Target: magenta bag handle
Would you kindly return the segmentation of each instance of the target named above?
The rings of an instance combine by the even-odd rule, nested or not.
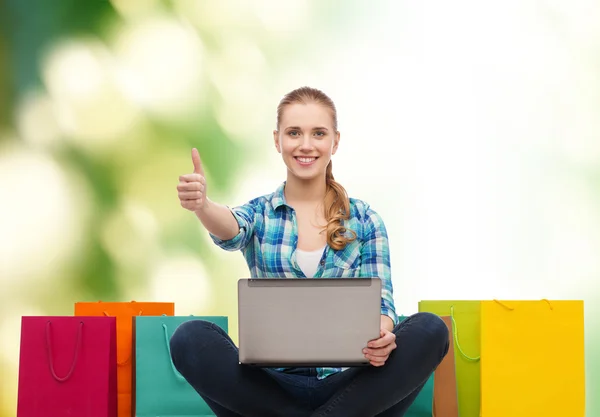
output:
[[[81,344],[82,332],[84,323],[81,321],[79,322],[79,326],[73,361],[71,367],[69,371],[65,377],[59,377],[56,373],[54,367],[52,351],[52,345],[51,341],[50,332],[51,323],[49,320],[46,325],[45,333],[46,339],[46,348],[48,359],[50,371],[53,377],[59,382],[65,382],[71,377],[73,373],[79,356],[79,352]]]

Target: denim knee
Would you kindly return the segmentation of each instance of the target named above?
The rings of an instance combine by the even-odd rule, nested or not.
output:
[[[448,328],[446,324],[439,316],[432,313],[426,312],[417,313],[422,317],[418,317],[423,324],[429,331],[433,340],[434,345],[439,346],[442,350],[442,358],[446,355],[449,349],[449,332]]]
[[[428,346],[435,346],[440,348],[442,358],[446,355],[449,349],[449,332],[445,322],[437,315],[427,312],[419,312],[406,319],[406,325],[411,326],[418,326],[425,330],[431,342]],[[402,330],[402,323],[396,327],[395,332],[398,335]]]
[[[170,339],[170,348],[172,361],[176,368],[181,372],[181,367],[190,359],[188,355],[196,353],[200,346],[208,341],[214,333],[214,328],[212,323],[202,320],[192,320],[183,323],[177,327]]]

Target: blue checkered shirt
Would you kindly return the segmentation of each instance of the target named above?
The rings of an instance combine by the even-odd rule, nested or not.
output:
[[[256,198],[241,206],[236,207],[231,210],[239,225],[240,231],[234,238],[224,241],[211,234],[212,240],[221,248],[231,251],[241,250],[247,263],[252,278],[306,278],[296,261],[296,252],[298,233],[294,210],[286,204],[284,193],[285,181],[274,193]],[[313,278],[326,277],[344,278],[367,277],[379,277],[382,283],[381,314],[389,316],[396,325],[399,319],[395,311],[390,268],[390,255],[386,228],[380,216],[363,201],[350,198],[350,217],[343,225],[357,234],[356,240],[347,244],[344,249],[337,251],[327,246],[316,272]],[[317,368],[317,378],[323,379],[332,374],[343,371],[345,368]],[[276,368],[281,371],[286,368]]]

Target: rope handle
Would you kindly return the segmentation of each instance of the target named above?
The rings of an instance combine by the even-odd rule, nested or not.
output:
[[[103,310],[103,314],[108,317],[111,316],[108,312],[104,311]],[[137,315],[137,316],[141,316],[143,312],[143,310],[140,310],[138,314]]]
[[[132,353],[130,353],[129,357],[124,361],[117,361],[117,365],[120,366],[124,366],[131,362],[132,358]],[[110,314],[105,311],[103,311],[103,314],[108,317],[108,316],[112,316]],[[140,310],[137,316],[141,316],[143,312],[143,310]]]
[[[456,346],[461,355],[468,360],[471,361],[475,362],[480,360],[480,356],[476,357],[471,357],[464,353],[459,343],[457,325],[454,316],[454,306],[450,307],[451,314],[451,318],[453,330],[453,338]]]
[[[51,326],[51,321],[47,321],[45,330],[46,342],[46,349],[50,371],[54,379],[60,382],[64,382],[68,380],[72,375],[75,369],[79,355],[81,344],[83,325],[83,321],[79,321],[79,326],[75,348],[74,355],[70,369],[67,374],[67,375],[63,377],[59,377],[56,373],[54,366],[52,350],[51,335],[50,336]]]
[[[168,353],[169,357],[169,362],[173,371],[173,372],[177,378],[181,381],[186,381],[184,377],[178,372],[174,365],[171,354],[170,345],[167,326],[163,322],[162,326],[164,331],[165,340]]]
[[[510,311],[514,311],[516,309],[496,299],[492,300],[495,302],[506,309]],[[550,309],[551,310],[555,309],[554,308],[551,302],[547,299],[542,299],[539,301],[543,301],[547,303]]]

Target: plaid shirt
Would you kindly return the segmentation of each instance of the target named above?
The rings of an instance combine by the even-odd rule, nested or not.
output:
[[[306,278],[296,261],[296,252],[298,233],[294,209],[286,204],[284,193],[285,181],[274,193],[256,198],[241,206],[233,208],[232,212],[240,227],[239,232],[234,238],[224,241],[211,234],[212,240],[221,248],[231,251],[242,250],[252,278]],[[343,225],[357,234],[356,240],[347,244],[344,249],[337,251],[327,246],[314,277],[354,278],[359,277],[377,277],[382,280],[381,314],[389,316],[396,325],[399,319],[395,311],[390,268],[390,256],[386,228],[380,216],[363,201],[350,198],[350,218]],[[343,368],[317,368],[317,375],[320,380],[345,369]],[[276,368],[281,371],[286,368]]]

